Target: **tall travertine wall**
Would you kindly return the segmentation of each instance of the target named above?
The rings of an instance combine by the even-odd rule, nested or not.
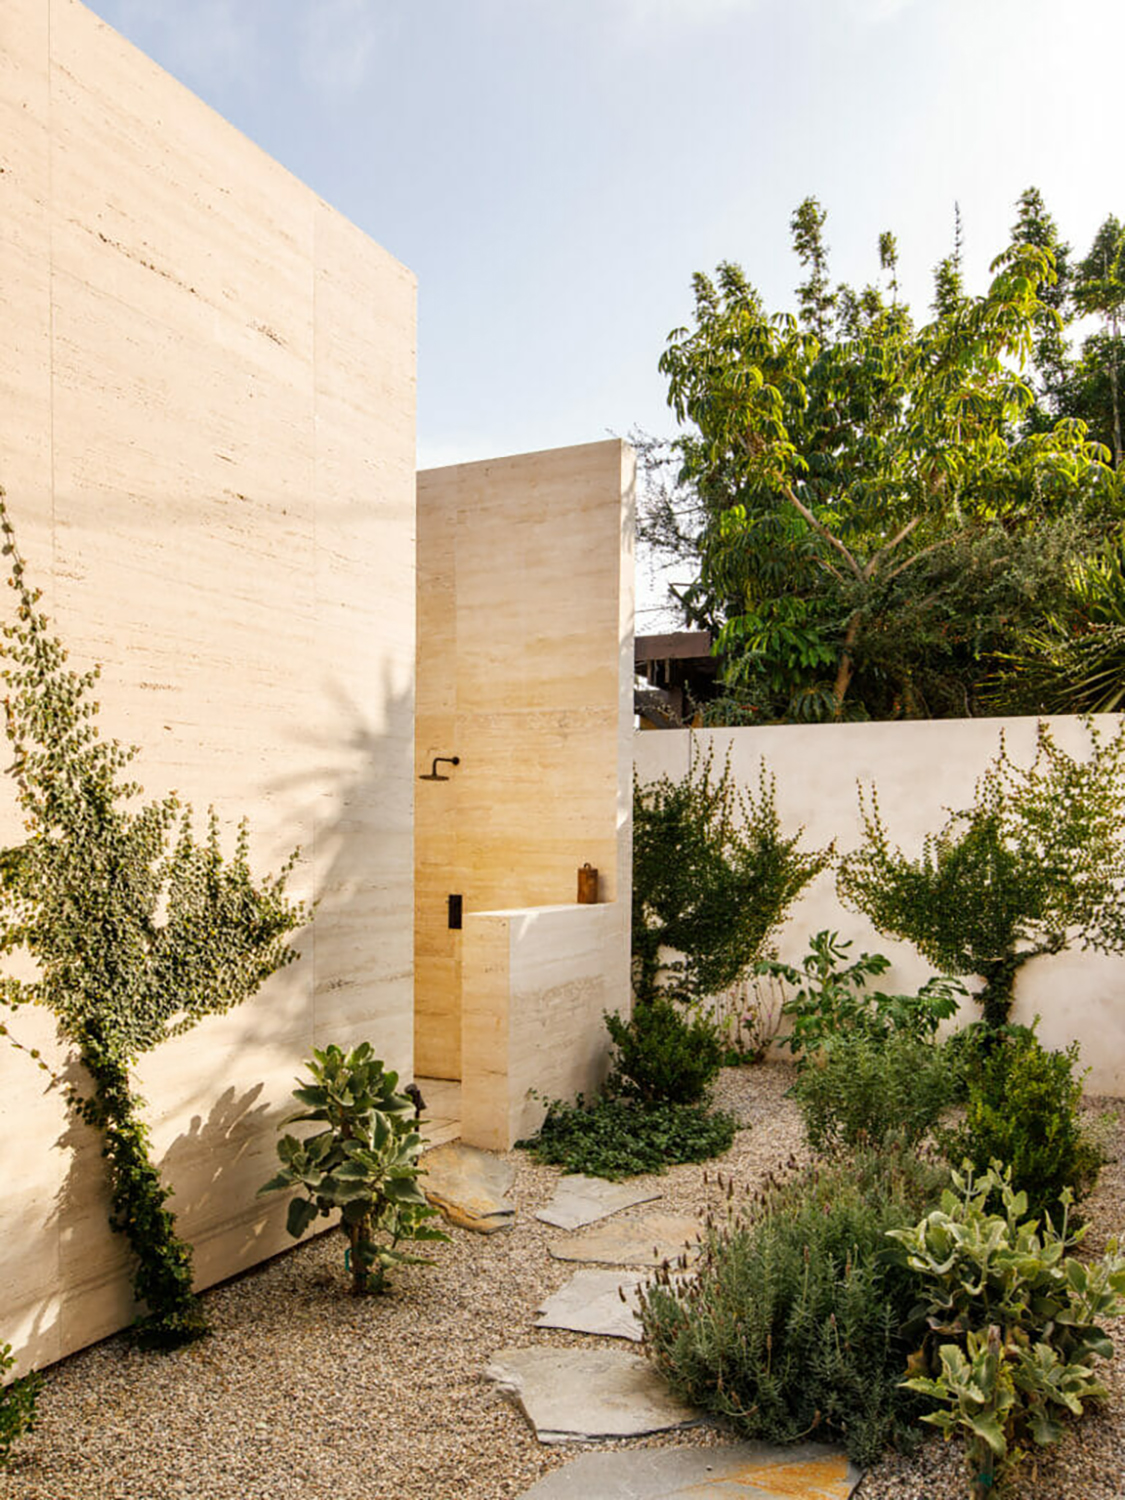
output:
[[[502,912],[506,938],[493,933],[492,946],[513,940],[511,972],[525,995],[537,962],[532,931],[544,938],[542,992],[552,991],[538,1034],[542,1060],[549,1056],[561,1091],[588,1086],[605,1054],[601,1009],[628,1006],[628,917],[631,883],[633,453],[617,440],[421,473],[418,484],[418,660],[417,773],[427,774],[435,756],[459,756],[459,766],[439,766],[448,781],[416,781],[416,1066],[418,1074],[462,1079],[465,1139],[496,1146],[506,1131],[481,1125],[491,1096],[505,1118],[527,1118],[526,1091],[537,1075],[504,986],[464,973],[476,913]],[[612,911],[592,919],[575,906],[578,868],[588,862],[599,870],[599,897]],[[590,1036],[576,1029],[559,985],[585,994]],[[568,978],[548,956],[562,930],[570,931],[575,971]],[[514,908],[572,907],[552,919],[510,921]],[[462,895],[465,930],[448,928],[448,894]],[[605,979],[595,998],[588,982],[594,966]]]
[[[637,774],[642,783],[665,773],[679,779],[687,772],[693,751],[713,750],[715,767],[721,767],[727,754],[738,784],[754,789],[762,757],[776,777],[778,811],[787,832],[805,825],[804,847],[822,847],[835,839],[839,853],[858,846],[862,836],[856,784],[877,785],[880,808],[891,839],[909,854],[919,853],[925,835],[943,824],[948,810],[970,805],[976,780],[996,754],[1002,730],[1014,762],[1028,766],[1035,755],[1036,721],[1026,718],[748,728],[700,732],[686,730],[637,734],[634,745]],[[1078,1039],[1089,1093],[1125,1096],[1125,958],[1075,950],[1030,962],[1018,976],[1014,1020],[1026,1023],[1040,1015],[1039,1035],[1046,1045],[1063,1048]],[[916,989],[933,971],[911,946],[881,936],[866,918],[843,907],[837,898],[833,873],[820,875],[794,909],[779,939],[781,956],[795,962],[818,929],[833,929],[854,941],[854,949],[886,953],[893,965],[879,986],[887,991]],[[1091,741],[1079,719],[1048,719],[1059,745],[1076,757],[1085,757]],[[1103,716],[1095,721],[1101,734],[1116,733],[1120,716]],[[979,1018],[979,1006],[965,1006],[965,1019]]]
[[[4,0],[0,13],[0,480],[44,602],[79,667],[101,660],[104,731],[144,747],[135,770],[152,796],[175,788],[201,812],[214,803],[228,831],[247,813],[255,866],[274,869],[297,843],[304,849],[293,888],[320,901],[314,926],[297,938],[302,957],[238,1012],[208,1022],[143,1061],[138,1080],[183,1231],[194,1244],[200,1284],[225,1277],[286,1246],[283,1205],[253,1196],[273,1168],[275,1131],[300,1064],[314,1045],[370,1039],[393,1066],[412,1070],[412,861],[414,590],[414,277],[74,0]],[[110,1234],[98,1145],[68,1119],[62,1097],[22,1055],[0,1044],[0,1281],[4,1338],[40,1366],[129,1322],[132,1312],[124,1244]],[[62,1068],[49,1017],[20,1011],[12,1030]],[[7,784],[0,840],[20,837]]]

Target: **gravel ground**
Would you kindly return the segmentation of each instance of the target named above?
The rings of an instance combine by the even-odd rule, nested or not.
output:
[[[436,1266],[400,1269],[390,1295],[357,1301],[346,1295],[340,1236],[329,1233],[206,1295],[214,1336],[173,1355],[140,1354],[118,1336],[56,1365],[41,1398],[39,1426],[0,1476],[0,1500],[287,1500],[504,1500],[583,1449],[540,1447],[520,1412],[483,1379],[482,1369],[497,1349],[519,1343],[589,1345],[588,1337],[531,1327],[540,1300],[567,1282],[575,1267],[550,1260],[545,1242],[558,1232],[532,1216],[550,1198],[558,1172],[514,1151],[518,1216],[514,1230],[486,1237],[454,1229],[452,1244],[432,1246]],[[1056,1456],[1021,1478],[1014,1500],[1119,1500],[1125,1488],[1125,1365],[1124,1354],[1107,1368],[1114,1399],[1061,1444]],[[716,1098],[745,1122],[720,1170],[750,1188],[802,1147],[799,1116],[784,1094],[792,1076],[788,1066],[774,1063],[764,1068],[725,1071]],[[866,1477],[856,1495],[866,1500],[961,1500],[964,1490],[958,1448],[930,1441],[909,1462],[890,1457]],[[652,1180],[663,1194],[659,1209],[700,1214],[726,1195],[711,1170],[685,1165]],[[1119,1231],[1125,1214],[1125,1163],[1110,1163],[1089,1206],[1092,1245]],[[728,1439],[712,1427],[702,1427],[644,1444],[715,1445]]]

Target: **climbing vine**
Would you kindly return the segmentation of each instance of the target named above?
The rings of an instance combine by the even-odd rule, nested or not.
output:
[[[174,1347],[207,1332],[202,1309],[192,1290],[192,1250],[177,1234],[165,1187],[150,1154],[150,1140],[129,1075],[140,1056],[211,1014],[224,1012],[251,996],[268,976],[297,957],[285,936],[308,919],[307,910],[284,894],[296,851],[276,876],[257,881],[250,871],[248,828],[242,822],[231,859],[222,854],[218,817],[212,809],[206,839],[196,840],[191,812],[174,794],[138,805],[141,787],[123,774],[139,750],[99,736],[94,690],[101,669],[76,674],[66,666],[67,654],[39,607],[40,592],[29,585],[1,488],[0,529],[16,602],[15,622],[2,626],[0,674],[6,686],[5,729],[13,751],[13,775],[27,835],[23,843],[0,851],[0,956],[24,951],[37,962],[34,980],[0,976],[0,1006],[44,1005],[54,1014],[60,1036],[74,1048],[93,1086],[70,1091],[74,1112],[101,1133],[112,1202],[111,1227],[127,1237],[135,1259],[134,1290],[148,1311],[136,1324],[137,1339],[148,1347]]]

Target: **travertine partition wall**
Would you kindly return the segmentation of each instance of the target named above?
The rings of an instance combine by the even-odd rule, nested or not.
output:
[[[805,847],[822,847],[835,839],[840,852],[856,847],[861,837],[856,783],[877,784],[880,807],[891,838],[908,853],[919,853],[924,835],[942,825],[948,809],[969,805],[976,780],[996,753],[1002,730],[1012,759],[1025,766],[1034,758],[1036,720],[1013,718],[749,728],[697,732],[684,730],[637,734],[634,745],[637,774],[642,783],[665,773],[680,779],[690,766],[693,746],[703,753],[711,746],[718,766],[729,752],[737,784],[755,788],[762,756],[776,777],[778,811],[786,831],[805,825]],[[1018,976],[1014,1020],[1027,1024],[1040,1015],[1039,1035],[1047,1046],[1062,1047],[1079,1040],[1088,1093],[1125,1096],[1125,958],[1076,950],[1032,961]],[[843,907],[836,898],[834,874],[826,872],[808,889],[783,930],[779,945],[782,957],[794,963],[805,952],[810,935],[827,928],[854,940],[855,949],[885,953],[893,962],[880,987],[913,992],[933,971],[911,946],[881,936],[866,918]],[[1062,717],[1048,720],[1060,745],[1074,756],[1084,756],[1091,742],[1079,720]],[[1095,721],[1102,734],[1115,734],[1121,716],[1101,716]],[[978,1019],[979,1006],[965,1006],[965,1019]]]
[[[461,1080],[463,1134],[477,1145],[506,1146],[542,1114],[527,1098],[528,1085],[566,1095],[595,1084],[606,1053],[601,1011],[628,1007],[632,702],[633,453],[624,443],[611,441],[421,473],[418,484],[418,660],[417,773],[429,773],[434,756],[459,756],[459,766],[439,766],[448,781],[416,781],[416,1072]],[[577,869],[587,861],[599,869],[601,909],[576,906]],[[463,896],[464,930],[449,929],[447,899],[452,892]]]
[[[298,1068],[313,1046],[370,1038],[392,1065],[412,1070],[412,735],[414,631],[414,281],[410,273],[73,0],[4,0],[0,10],[0,476],[31,568],[78,667],[101,660],[104,730],[144,748],[135,770],[153,796],[175,787],[202,812],[214,802],[228,831],[248,813],[255,865],[274,868],[300,843],[297,892],[320,900],[315,925],[298,939],[303,957],[238,1012],[209,1022],[144,1061],[140,1081],[161,1160],[204,1285],[285,1247],[284,1202],[254,1198],[273,1164],[276,1127]],[[1,1338],[13,1342],[25,1364],[42,1365],[126,1323],[132,1314],[123,1246],[109,1232],[99,1152],[25,1057],[0,1043],[0,1238]],[[48,1017],[20,1011],[12,1030],[62,1067]],[[20,836],[6,780],[0,841]]]

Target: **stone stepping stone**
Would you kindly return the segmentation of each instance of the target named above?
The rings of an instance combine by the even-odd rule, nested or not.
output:
[[[651,1214],[608,1222],[595,1229],[561,1237],[548,1243],[548,1251],[554,1259],[584,1263],[655,1267],[666,1261],[676,1261],[685,1252],[690,1260],[699,1253],[699,1222],[694,1217],[664,1213]]]
[[[566,1285],[543,1301],[535,1326],[567,1329],[571,1331],[641,1341],[643,1333],[636,1315],[639,1311],[638,1286],[647,1279],[644,1273],[585,1269],[577,1271]],[[623,1302],[619,1294],[624,1288],[627,1301]]]
[[[509,1348],[498,1352],[486,1369],[485,1377],[495,1382],[502,1393],[518,1401],[541,1443],[550,1444],[647,1435],[692,1425],[701,1420],[701,1413],[676,1400],[650,1364],[628,1352],[602,1349],[538,1348]]]
[[[657,1199],[663,1195],[657,1190],[640,1188],[628,1183],[617,1183],[580,1174],[563,1175],[558,1181],[551,1201],[534,1215],[539,1221],[567,1230],[574,1230],[624,1209]]]
[[[489,1233],[512,1227],[516,1207],[507,1197],[515,1176],[514,1165],[480,1149],[454,1142],[429,1150],[421,1160],[426,1174],[420,1182],[428,1202],[439,1209],[450,1223],[476,1232]]]
[[[645,1500],[847,1500],[863,1475],[840,1452],[819,1443],[781,1449],[762,1443],[740,1443],[731,1447],[642,1449],[587,1454],[553,1471],[521,1495],[521,1500]]]

